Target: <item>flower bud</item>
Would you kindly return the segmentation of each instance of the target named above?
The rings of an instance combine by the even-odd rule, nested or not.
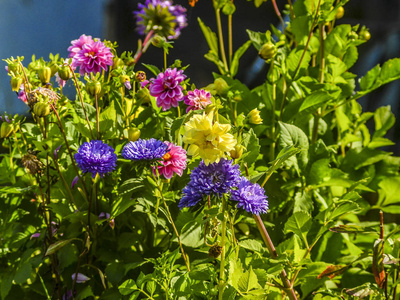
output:
[[[58,69],[58,67],[56,63],[54,62],[53,61],[50,65],[51,73],[51,77],[55,75],[57,73]]]
[[[231,96],[232,101],[237,102],[239,102],[243,100],[242,95],[243,94],[239,91],[235,91],[232,96],[232,98]]]
[[[102,89],[101,83],[98,81],[92,81],[87,83],[86,88],[87,92],[92,96],[94,96],[99,95]]]
[[[216,78],[214,82],[214,89],[215,89],[217,94],[221,96],[225,96],[229,89],[229,86],[226,81],[222,78]]]
[[[10,136],[14,129],[14,125],[11,123],[6,122],[2,122],[0,130],[0,138],[6,138]]]
[[[120,81],[127,89],[131,89],[130,80],[129,76],[125,75],[121,75],[120,77]]]
[[[22,83],[23,83],[23,78],[20,76],[16,76],[18,77],[12,77],[11,80],[11,85],[12,91],[18,92]]]
[[[146,73],[143,71],[138,71],[137,73],[136,71],[135,77],[135,81],[140,82],[144,82],[142,81],[146,80]]]
[[[58,71],[59,77],[63,80],[70,80],[68,79],[72,78],[72,73],[69,66],[67,65],[63,65],[58,67]]]
[[[166,41],[166,39],[164,37],[157,35],[152,39],[152,42],[153,46],[160,48],[162,48],[164,44]]]
[[[122,59],[116,56],[115,56],[113,60],[113,62],[112,69],[116,69],[120,66],[123,66],[124,64],[124,63]]]
[[[337,19],[341,19],[344,15],[344,9],[342,6],[338,8],[336,12],[335,18]]]
[[[38,76],[42,83],[49,83],[52,73],[51,68],[46,66],[42,66],[38,71]]]
[[[265,43],[261,48],[258,54],[262,59],[267,60],[272,59],[276,54],[276,48],[274,44],[270,42],[269,43]]]
[[[127,129],[127,137],[130,142],[134,142],[138,140],[141,134],[140,129],[133,127]]]
[[[249,123],[254,124],[262,124],[263,120],[260,116],[260,111],[256,108],[255,107],[248,115]]]
[[[51,110],[51,108],[49,104],[44,102],[38,102],[34,105],[33,110],[33,112],[39,117],[44,117],[50,114]]]
[[[235,145],[234,150],[233,148],[230,152],[230,155],[232,159],[239,159],[242,155],[243,154],[244,146],[240,145]]]
[[[371,37],[371,35],[369,31],[367,30],[369,29],[364,29],[366,28],[362,29],[360,33],[359,32],[359,37],[361,40],[368,41]]]
[[[16,76],[18,74],[22,71],[21,65],[17,62],[13,62],[15,63],[9,63],[8,66],[8,70],[9,72],[13,72]]]

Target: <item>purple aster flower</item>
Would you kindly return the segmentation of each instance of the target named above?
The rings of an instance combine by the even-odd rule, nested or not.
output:
[[[214,163],[207,165],[202,160],[199,165],[199,166],[192,171],[189,184],[183,189],[183,196],[178,206],[182,209],[184,207],[188,207],[196,205],[202,199],[204,195],[208,195],[213,194],[220,197],[224,194],[230,192],[231,188],[237,186],[240,176],[239,165],[233,165],[231,160],[221,159],[218,163]]]
[[[95,177],[97,173],[102,177],[107,173],[112,172],[116,166],[117,156],[114,152],[114,149],[105,143],[100,140],[92,140],[81,145],[78,150],[74,157],[79,167],[83,172],[87,172],[91,173],[93,178]]]
[[[187,26],[186,10],[187,9],[179,5],[173,5],[171,0],[146,0],[145,4],[138,3],[138,11],[135,11],[134,14],[137,20],[137,30],[141,36],[148,33],[152,30],[157,34],[165,37],[169,39],[174,39],[178,38],[183,28]]]
[[[79,39],[78,39],[71,41],[72,46],[68,47],[68,51],[70,52],[68,57],[73,58],[78,52],[82,50],[84,44],[92,44],[94,43],[94,39],[93,41],[92,36],[87,36],[84,34],[82,34]]]
[[[162,107],[164,111],[170,108],[171,106],[176,107],[178,106],[178,101],[182,101],[184,97],[183,92],[183,88],[180,84],[186,77],[181,69],[178,72],[176,68],[172,69],[168,68],[165,73],[159,73],[156,79],[151,79],[149,89],[150,95],[156,97],[157,105],[158,107]]]
[[[203,109],[208,105],[212,103],[211,100],[211,93],[202,89],[200,90],[196,89],[193,91],[188,91],[188,93],[184,98],[184,103],[188,106],[186,110],[187,113],[191,110],[198,110]]]
[[[152,138],[151,139],[145,140],[139,139],[134,142],[130,142],[124,146],[121,155],[126,159],[137,161],[144,160],[150,160],[161,159],[168,151],[168,145],[162,141]]]
[[[102,69],[107,71],[107,66],[111,66],[113,63],[113,58],[114,56],[111,52],[110,48],[106,47],[101,41],[98,41],[93,43],[87,43],[83,45],[81,50],[79,51],[73,56],[72,67],[80,67],[79,71],[80,75],[92,73],[99,73]]]
[[[231,200],[238,201],[237,207],[245,210],[250,213],[257,215],[261,213],[267,213],[268,207],[268,202],[267,197],[264,190],[260,185],[256,183],[251,183],[246,177],[241,177],[236,190],[232,190],[231,195]]]

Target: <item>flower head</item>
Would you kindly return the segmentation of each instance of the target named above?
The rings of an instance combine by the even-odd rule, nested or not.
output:
[[[99,73],[102,69],[107,71],[107,66],[111,66],[113,63],[113,58],[114,56],[111,52],[110,48],[106,47],[100,40],[96,42],[83,44],[82,49],[73,56],[72,67],[80,67],[79,71],[80,75],[92,73]]]
[[[252,110],[251,110],[248,115],[249,123],[259,125],[257,124],[262,124],[263,120],[260,116],[260,111],[256,108]]]
[[[203,159],[206,164],[217,162],[223,157],[224,153],[233,149],[236,143],[236,141],[231,133],[227,133],[232,127],[228,124],[221,124],[217,122],[213,122],[213,112],[207,115],[204,113],[201,115],[194,115],[185,125],[185,133],[183,137],[183,142],[191,144],[188,149],[188,154],[194,156],[198,155]]]
[[[237,207],[242,208],[248,212],[257,215],[261,213],[267,213],[268,207],[268,202],[267,197],[264,190],[260,185],[256,183],[252,183],[247,179],[245,177],[241,177],[237,186],[237,190],[232,190],[231,195],[231,200],[238,201]]]
[[[171,106],[176,107],[178,106],[178,101],[182,101],[184,96],[183,93],[183,88],[180,84],[186,77],[181,69],[178,72],[176,68],[172,69],[168,68],[164,73],[159,73],[156,79],[151,79],[150,82],[149,91],[151,96],[156,97],[157,106],[162,108],[164,111],[169,109]]]
[[[187,26],[186,9],[179,5],[172,5],[172,0],[146,0],[145,4],[138,4],[138,11],[135,11],[134,14],[137,20],[137,30],[139,34],[144,35],[148,33],[152,30],[158,35],[171,39],[176,39],[180,34],[182,29]]]
[[[93,41],[92,36],[87,36],[84,34],[82,34],[79,39],[78,39],[71,41],[72,46],[68,47],[68,51],[70,52],[68,57],[73,58],[78,52],[82,50],[84,44],[92,44],[94,43],[94,39]]]
[[[147,140],[139,139],[134,142],[130,142],[124,146],[121,155],[126,159],[137,161],[144,160],[150,160],[161,159],[168,151],[168,145],[159,140],[152,138]]]
[[[212,103],[211,100],[211,93],[202,89],[200,90],[196,89],[193,91],[189,91],[187,95],[184,98],[184,103],[188,106],[186,110],[187,113],[191,110],[198,110],[203,109],[208,105]]]
[[[162,165],[158,167],[159,175],[164,175],[165,178],[170,179],[173,175],[175,173],[182,177],[183,171],[186,167],[186,151],[182,147],[174,145],[174,144],[169,142],[165,142],[166,146],[168,144],[167,153],[163,155],[161,163]],[[155,168],[154,171],[155,173]]]
[[[91,173],[93,178],[95,177],[97,173],[102,177],[107,173],[112,172],[116,166],[117,156],[114,152],[114,149],[105,143],[100,140],[92,140],[81,145],[78,150],[74,157],[79,167],[83,172],[87,172]]]
[[[212,194],[221,197],[222,194],[229,193],[232,187],[236,186],[240,177],[239,165],[233,165],[231,160],[220,159],[220,161],[215,163],[206,165],[204,161],[200,162],[199,166],[193,170],[190,177],[191,179],[188,185],[183,190],[183,196],[179,204],[179,208],[194,206],[206,195],[210,195]]]

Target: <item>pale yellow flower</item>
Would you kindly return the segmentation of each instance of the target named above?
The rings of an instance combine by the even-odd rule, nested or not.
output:
[[[250,111],[248,115],[249,121],[252,124],[262,124],[263,120],[260,116],[260,111],[256,108],[251,111]]]
[[[213,112],[207,114],[203,113],[202,115],[194,115],[185,125],[185,133],[183,137],[183,142],[190,144],[187,153],[190,155],[195,156],[199,155],[204,161],[207,166],[210,163],[217,162],[224,156],[225,152],[228,152],[233,149],[236,144],[236,140],[232,134],[228,133],[232,126],[228,124],[221,124],[217,122],[213,122]]]

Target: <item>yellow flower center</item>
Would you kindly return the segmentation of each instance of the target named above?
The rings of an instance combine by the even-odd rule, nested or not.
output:
[[[163,160],[166,161],[170,160],[172,157],[172,155],[168,152],[163,156]]]

